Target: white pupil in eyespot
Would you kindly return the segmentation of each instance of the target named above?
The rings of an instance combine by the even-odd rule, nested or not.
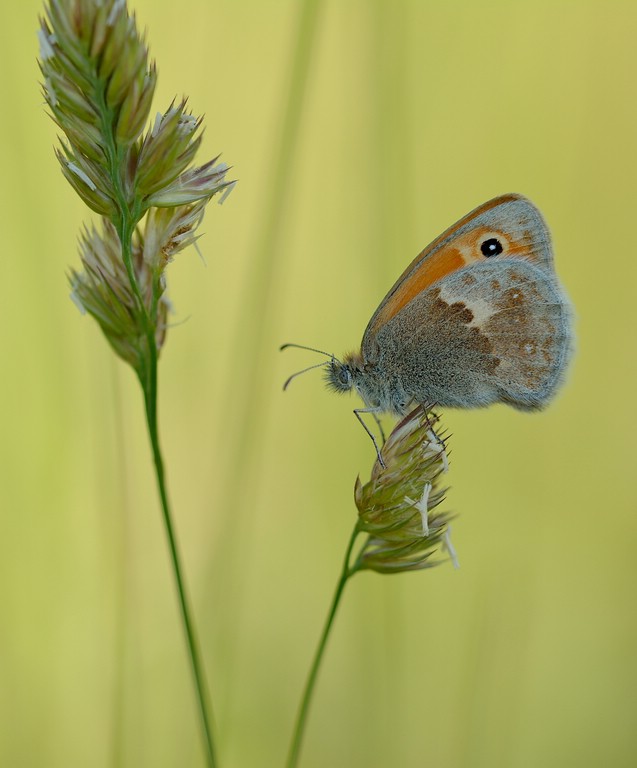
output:
[[[483,241],[480,248],[483,255],[487,257],[495,256],[503,252],[503,248],[502,244],[499,239],[495,238],[488,238],[487,240]]]

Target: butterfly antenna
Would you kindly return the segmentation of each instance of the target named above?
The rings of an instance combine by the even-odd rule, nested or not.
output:
[[[296,348],[315,352],[326,356],[333,359],[334,355],[318,349],[311,347],[303,345],[292,343],[285,343],[280,348],[280,352],[288,348]]]
[[[329,363],[326,362],[322,362],[308,367],[291,375],[285,382],[283,386],[283,390],[285,391],[293,379],[302,374],[311,370],[321,367],[323,367]]]

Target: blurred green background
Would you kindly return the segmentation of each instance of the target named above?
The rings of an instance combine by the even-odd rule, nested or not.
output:
[[[363,573],[349,583],[317,688],[302,759],[303,768],[621,766],[637,765],[636,472],[635,244],[637,157],[637,6],[634,2],[570,1],[447,2],[134,0],[160,72],[156,110],[184,92],[207,125],[201,161],[221,151],[240,182],[223,207],[209,207],[200,243],[207,267],[191,249],[168,268],[175,316],[160,365],[160,418],[176,522],[210,679],[223,768],[282,766],[297,703],[355,516],[352,491],[357,472],[367,476],[374,456],[370,442],[351,414],[354,401],[325,392],[319,373],[307,374],[282,395],[285,376],[318,360],[310,353],[276,351],[286,340],[315,345],[338,354],[357,346],[368,318],[394,279],[426,243],[474,206],[502,192],[522,192],[542,209],[554,233],[557,268],[577,311],[577,353],[566,388],[544,414],[529,416],[504,407],[443,414],[453,438],[447,507],[459,514],[452,531],[461,566],[390,578]],[[140,396],[131,372],[115,360],[96,325],[69,301],[65,272],[78,263],[75,237],[89,216],[59,172],[53,153],[56,129],[44,113],[35,60],[38,1],[5,5],[1,29],[0,214],[3,226],[0,409],[0,766],[56,768],[199,766],[203,763],[195,704],[149,456]]]

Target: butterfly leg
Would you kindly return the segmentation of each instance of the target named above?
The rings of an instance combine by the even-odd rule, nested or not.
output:
[[[376,411],[372,410],[371,412],[375,420],[379,430],[382,440],[382,444],[386,443],[386,438],[382,424],[378,415]]]
[[[362,408],[360,409],[354,409],[353,412],[371,439],[375,447],[379,463],[383,469],[387,467],[386,466],[382,458],[378,445],[377,440],[364,421],[361,415],[363,413],[372,413],[378,424],[378,417],[377,415],[379,408]],[[383,442],[384,440],[384,435],[381,427],[381,434],[383,434]]]
[[[428,430],[431,434],[436,442],[443,460],[444,471],[448,471],[448,466],[446,446],[445,440],[435,430],[434,425],[439,419],[438,415],[433,410],[435,403],[430,404],[426,403],[421,404],[426,420]],[[433,416],[433,421],[430,417],[430,412]]]

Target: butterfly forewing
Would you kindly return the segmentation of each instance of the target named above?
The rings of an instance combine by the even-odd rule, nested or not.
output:
[[[533,204],[522,196],[511,194],[497,198],[481,205],[450,228],[425,248],[407,268],[383,300],[370,321],[364,335],[363,347],[367,336],[373,335],[396,315],[419,294],[453,273],[470,265],[493,260],[485,244],[498,243],[498,252],[495,258],[499,260],[511,258],[528,260],[549,271],[553,270],[553,259],[549,233],[541,214]]]

